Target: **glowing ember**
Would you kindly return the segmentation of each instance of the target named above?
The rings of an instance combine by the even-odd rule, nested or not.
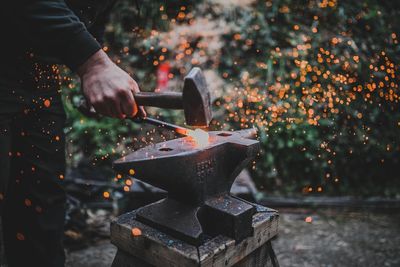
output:
[[[142,231],[138,228],[133,228],[131,231],[132,235],[136,237],[141,235],[142,233]]]
[[[198,147],[204,147],[208,145],[209,141],[209,134],[205,131],[200,129],[196,129],[187,133],[194,141]]]
[[[16,237],[17,239],[17,240],[21,241],[25,240],[25,236],[21,233],[17,233]]]
[[[44,106],[48,108],[48,106],[49,108],[51,104],[50,100],[46,99],[44,101]]]
[[[25,201],[24,202],[27,207],[29,207],[33,204],[32,203],[30,199],[25,199]]]

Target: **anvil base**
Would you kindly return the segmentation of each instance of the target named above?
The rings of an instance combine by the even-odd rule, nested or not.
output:
[[[274,210],[257,205],[255,205],[256,211],[252,218],[253,234],[238,243],[233,239],[222,235],[218,235],[205,241],[202,245],[196,246],[171,236],[148,225],[137,220],[137,211],[133,211],[122,215],[115,219],[111,225],[111,242],[118,247],[118,252],[113,263],[113,267],[134,267],[169,266],[212,266],[217,267],[222,266],[251,267],[272,266],[278,266],[276,259],[271,246],[271,239],[277,235],[279,218],[278,213]],[[141,230],[141,235],[132,236],[132,228],[137,228]]]
[[[207,199],[202,207],[187,205],[168,197],[159,201],[138,209],[136,215],[136,220],[186,242],[198,246],[202,244],[205,240],[220,234],[222,234],[232,238],[236,241],[240,241],[247,237],[252,235],[253,231],[252,224],[252,217],[256,211],[255,206],[243,200],[226,194]]]

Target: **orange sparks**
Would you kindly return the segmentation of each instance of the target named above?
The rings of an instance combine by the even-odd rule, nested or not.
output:
[[[132,228],[131,232],[132,234],[132,236],[136,237],[142,235],[142,231],[138,228],[134,227],[136,228]]]
[[[191,132],[191,130],[181,129],[179,128],[175,130],[176,132],[177,133],[183,135],[189,135],[189,132]]]
[[[21,241],[25,240],[25,238],[23,234],[21,233],[17,233],[16,236],[17,240]]]
[[[191,137],[194,141],[198,147],[204,147],[208,145],[209,141],[209,134],[205,131],[200,129],[196,129],[192,131],[190,131],[186,134]]]
[[[107,199],[110,197],[110,193],[106,191],[104,192],[103,193],[103,197]]]
[[[46,99],[45,99],[43,103],[44,103],[44,106],[48,108],[48,106],[49,108],[51,104],[50,100]]]
[[[27,207],[29,207],[33,204],[32,203],[30,199],[25,199],[25,201],[24,202]]]

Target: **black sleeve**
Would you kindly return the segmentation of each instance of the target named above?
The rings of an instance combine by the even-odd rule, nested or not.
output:
[[[100,45],[88,31],[85,26],[67,5],[63,0],[12,0],[10,5],[13,13],[15,14],[15,23],[19,31],[25,40],[41,53],[45,53],[45,56],[57,57],[64,64],[74,70],[88,59],[92,55],[100,49]]]
[[[92,34],[101,45],[103,45],[104,41],[105,26],[106,22],[106,21],[96,21],[96,23],[91,27],[90,31]]]
[[[90,27],[90,31],[92,34],[101,45],[103,45],[104,41],[105,25],[109,22],[110,18],[111,11],[116,1],[113,1],[107,8],[107,9],[102,12],[102,13],[91,28]]]

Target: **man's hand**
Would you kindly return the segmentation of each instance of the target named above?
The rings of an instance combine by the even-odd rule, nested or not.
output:
[[[80,77],[84,95],[89,103],[101,115],[118,118],[133,117],[138,113],[138,107],[134,98],[134,92],[139,92],[139,88],[135,80],[134,80],[124,71],[112,62],[103,50],[99,50],[78,68],[77,72]],[[145,112],[143,108],[140,108],[141,115],[145,116]]]

